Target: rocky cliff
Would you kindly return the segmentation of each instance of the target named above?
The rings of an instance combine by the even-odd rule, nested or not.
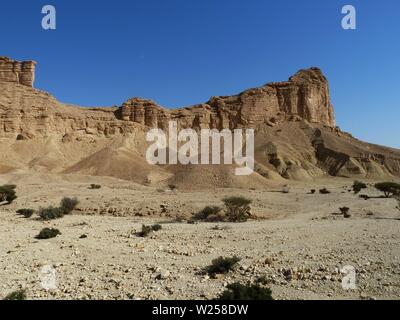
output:
[[[286,82],[270,83],[261,87],[248,90],[234,96],[213,97],[205,103],[181,109],[167,109],[150,100],[138,98],[129,99],[121,106],[97,108],[86,108],[60,103],[51,94],[32,88],[35,62],[17,62],[7,58],[0,58],[0,173],[19,169],[45,172],[74,173],[97,175],[108,175],[144,183],[168,180],[173,183],[192,184],[193,180],[202,181],[204,185],[227,186],[259,186],[269,179],[308,179],[324,175],[379,178],[384,177],[400,177],[400,154],[399,150],[364,143],[335,127],[334,111],[330,100],[328,81],[318,68],[300,70]],[[256,133],[255,142],[256,173],[243,182],[234,177],[231,169],[225,166],[182,166],[156,167],[148,165],[145,158],[146,146],[145,135],[149,128],[167,129],[169,120],[176,120],[179,128],[230,128],[254,128]]]
[[[330,100],[328,83],[319,68],[312,68],[306,70],[302,70],[297,73],[286,82],[272,83],[259,88],[248,90],[236,96],[220,97],[213,97],[206,103],[194,106],[188,109],[168,110],[158,106],[154,101],[137,98],[130,99],[121,106],[121,116],[123,120],[131,121],[151,127],[167,128],[169,119],[177,121],[180,127],[201,128],[215,128],[220,130],[224,128],[232,129],[236,128],[253,127],[264,124],[273,125],[279,122],[299,118],[306,120],[312,123],[319,123],[331,127],[335,126],[334,112]]]
[[[25,61],[21,62],[15,61],[6,57],[0,57],[0,82],[7,82],[24,85],[26,86],[33,87],[35,76],[35,70],[36,62],[32,61]]]

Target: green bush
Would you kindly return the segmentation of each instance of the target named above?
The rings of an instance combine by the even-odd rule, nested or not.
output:
[[[258,285],[243,285],[239,283],[234,283],[227,286],[227,290],[226,290],[220,295],[219,300],[273,300],[272,291],[268,288],[264,288]]]
[[[0,186],[0,203],[5,202],[8,204],[10,204],[17,198],[15,190],[16,186],[17,185],[2,185],[4,186]]]
[[[71,198],[65,197],[61,200],[60,207],[60,208],[65,215],[69,214],[75,209],[79,202],[77,198]]]
[[[36,239],[48,239],[56,237],[56,236],[61,234],[61,233],[58,229],[50,228],[45,228],[40,231],[40,232],[36,237]]]
[[[26,300],[27,296],[26,295],[26,291],[25,289],[22,289],[12,292],[6,296],[3,300]]]
[[[89,188],[90,189],[100,189],[101,187],[101,185],[93,184],[91,184]]]
[[[235,256],[229,258],[225,258],[221,256],[221,257],[212,260],[212,264],[206,268],[206,272],[210,275],[221,274],[228,273],[229,271],[233,270],[236,265],[241,259]]]
[[[366,189],[367,187],[368,186],[364,183],[360,181],[356,181],[358,180],[354,181],[352,188],[353,188],[353,192],[356,194],[358,194],[362,189]]]
[[[375,184],[375,188],[380,191],[384,193],[385,197],[388,198],[394,195],[400,194],[400,184],[392,182],[382,182],[384,183],[379,183]]]
[[[243,222],[247,220],[249,218],[250,214],[250,207],[249,205],[251,204],[252,200],[246,198],[241,196],[236,196],[238,197],[231,197],[225,198],[222,200],[224,203],[227,210],[226,213],[227,220],[233,222]]]
[[[64,214],[60,207],[58,208],[50,206],[51,207],[43,208],[39,209],[39,212],[38,212],[40,219],[45,220],[51,220],[55,219],[62,218]]]
[[[28,218],[32,216],[35,211],[32,209],[18,209],[16,212],[21,215],[25,217],[26,218]]]
[[[217,206],[206,206],[206,207],[197,213],[193,215],[193,219],[196,220],[202,220],[210,222],[221,221],[225,219],[220,214],[220,212],[223,209]]]

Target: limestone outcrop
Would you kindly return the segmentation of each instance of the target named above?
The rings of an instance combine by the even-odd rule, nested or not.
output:
[[[0,82],[7,82],[24,85],[26,86],[33,87],[35,76],[35,70],[36,62],[32,61],[25,61],[21,62],[15,61],[6,57],[0,57]]]
[[[173,184],[190,185],[194,179],[203,186],[260,186],[270,179],[308,179],[322,175],[377,178],[385,177],[400,178],[400,150],[369,144],[358,140],[336,127],[334,113],[330,98],[328,81],[319,68],[301,70],[284,82],[273,82],[257,88],[247,90],[237,95],[214,97],[204,103],[180,109],[166,109],[151,100],[136,97],[128,100],[120,106],[108,107],[82,107],[61,103],[48,93],[33,88],[35,62],[19,62],[6,58],[0,58],[0,173],[18,169],[23,169],[50,172],[107,175],[144,183],[159,183],[166,179]],[[179,128],[211,129],[255,128],[255,164],[256,172],[245,181],[233,176],[232,168],[224,166],[181,166],[155,167],[148,164],[145,158],[147,146],[146,133],[151,127],[167,130],[170,119],[176,121]]]
[[[122,120],[133,121],[147,126],[164,128],[168,120],[176,120],[180,127],[202,128],[229,129],[248,127],[256,127],[263,124],[272,126],[281,121],[292,120],[297,118],[306,120],[312,123],[318,123],[332,127],[336,126],[333,108],[330,99],[328,82],[319,68],[311,68],[306,70],[302,70],[297,73],[286,82],[272,83],[259,88],[247,90],[237,96],[217,97],[212,97],[208,102],[188,108],[175,110],[168,110],[161,107],[152,101],[139,98],[133,98],[124,103],[121,109]]]

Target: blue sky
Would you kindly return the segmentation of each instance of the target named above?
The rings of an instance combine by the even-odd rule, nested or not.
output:
[[[2,3],[0,14],[0,54],[20,60],[31,59],[38,61],[36,87],[50,92],[61,101],[87,106],[118,105],[130,97],[139,96],[152,99],[164,106],[172,108],[203,102],[215,95],[229,95],[273,81],[285,80],[299,69],[314,66],[320,67],[329,79],[338,125],[358,138],[371,142],[400,148],[400,1],[396,0],[301,0],[145,0],[82,1],[70,0],[55,0],[39,1],[14,0]],[[57,10],[57,30],[47,32],[41,28],[41,7],[46,4],[53,4]],[[357,30],[342,30],[341,25],[341,7],[351,3],[357,10]]]

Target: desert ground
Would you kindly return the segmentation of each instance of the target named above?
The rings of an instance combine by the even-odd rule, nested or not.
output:
[[[230,282],[256,282],[263,276],[263,285],[271,288],[274,299],[398,299],[400,294],[400,214],[394,199],[374,198],[363,200],[350,191],[353,180],[333,177],[305,182],[289,181],[289,193],[283,193],[280,184],[258,189],[213,189],[197,191],[149,187],[113,178],[76,175],[57,175],[20,172],[0,175],[0,184],[15,183],[18,197],[12,204],[0,207],[0,298],[17,289],[26,289],[28,299],[212,299],[217,297]],[[204,222],[188,223],[192,214],[209,205],[222,205],[221,198],[239,195],[252,199],[251,212],[254,218],[244,223],[208,223]],[[30,218],[24,218],[16,214],[16,210],[22,208],[36,209],[58,204],[64,196],[77,197],[80,202],[76,210],[71,214],[49,222],[40,221],[35,215]],[[202,271],[218,256],[228,257],[237,256],[241,259],[236,269],[227,274],[212,279]],[[348,264],[356,269],[356,289],[344,290],[341,283],[343,276],[339,271]],[[43,274],[42,269],[45,265],[55,269],[56,288],[46,289],[42,287]],[[34,238],[44,226],[58,228],[62,234],[53,239],[39,240]],[[142,224],[162,223],[162,229],[144,238],[136,236]],[[345,218],[339,214],[339,207],[350,207],[351,218]],[[360,193],[372,196],[380,195],[372,186]],[[90,183],[101,184],[101,189],[89,190]],[[331,194],[321,194],[317,191],[325,186]],[[317,189],[316,194],[310,194],[311,189]]]

